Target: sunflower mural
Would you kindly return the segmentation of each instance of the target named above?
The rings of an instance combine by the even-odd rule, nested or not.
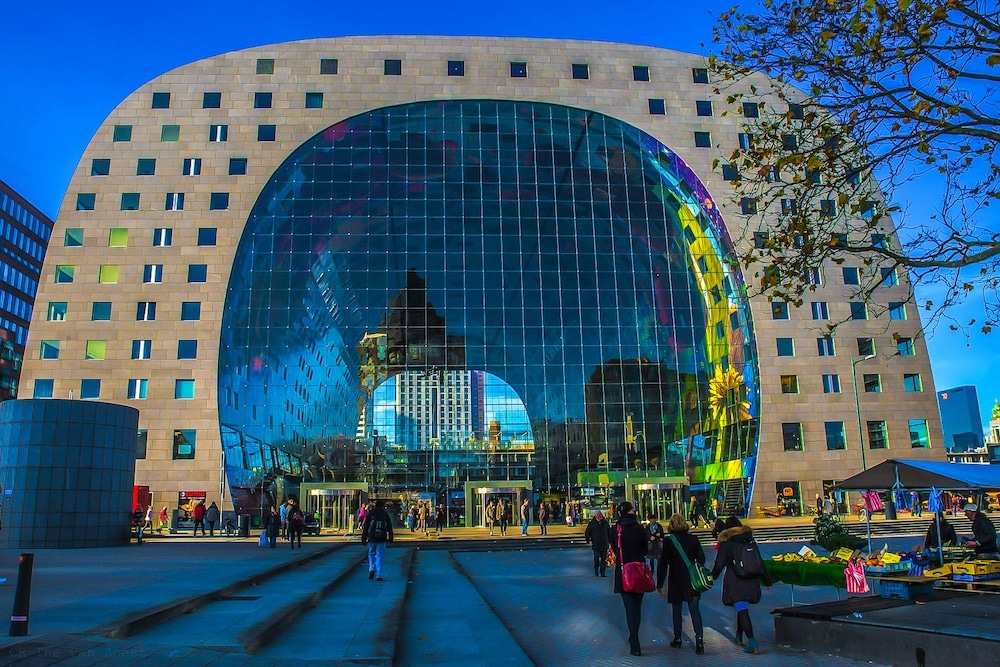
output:
[[[713,461],[738,460],[749,453],[744,451],[741,425],[751,420],[750,407],[748,396],[748,389],[741,374],[730,366],[725,369],[719,368],[709,382],[709,424],[708,428],[716,430],[720,436],[717,441]]]

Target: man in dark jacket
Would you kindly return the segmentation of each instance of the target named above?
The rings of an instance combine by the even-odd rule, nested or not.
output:
[[[382,570],[387,542],[392,542],[394,538],[391,519],[385,508],[385,500],[376,500],[375,509],[367,515],[362,531],[361,542],[368,545],[369,578],[378,581],[383,581]]]
[[[769,589],[772,582],[769,574],[765,568],[760,576],[749,578],[742,578],[737,575],[732,565],[736,551],[753,540],[752,529],[748,526],[744,526],[733,516],[726,523],[731,526],[720,533],[718,550],[712,573],[713,579],[717,580],[725,568],[725,575],[723,581],[722,600],[725,605],[734,607],[737,612],[737,621],[736,638],[737,644],[742,644],[742,639],[745,633],[748,642],[743,651],[749,653],[758,653],[758,645],[753,633],[753,629],[749,613],[749,605],[759,602],[761,598],[761,580]]]
[[[970,503],[963,507],[965,515],[972,523],[973,538],[966,543],[967,547],[974,549],[978,557],[997,558],[997,535],[995,527],[992,523],[979,509],[978,505]]]
[[[622,568],[624,563],[633,562],[644,562],[649,544],[645,528],[638,522],[632,503],[624,502],[619,505],[619,520],[613,535],[612,547],[617,555],[614,579],[614,592],[621,594],[625,611],[629,635],[630,655],[641,656],[638,634],[641,620],[641,606],[644,593],[625,592],[622,581]]]
[[[585,533],[585,539],[592,549],[594,554],[594,576],[606,577],[606,556],[612,540],[612,533],[610,525],[601,511],[597,511],[587,526]]]

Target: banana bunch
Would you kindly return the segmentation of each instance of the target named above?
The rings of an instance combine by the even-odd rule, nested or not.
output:
[[[831,562],[830,558],[817,556],[814,554],[810,553],[805,556],[792,552],[779,554],[772,555],[772,560],[784,562],[797,562],[820,563],[829,563]]]

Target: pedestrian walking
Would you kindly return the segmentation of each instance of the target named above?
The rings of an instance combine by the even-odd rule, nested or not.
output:
[[[546,535],[547,533],[548,508],[546,503],[543,502],[539,504],[538,513],[538,518],[540,529],[540,535]]]
[[[749,606],[761,601],[761,581],[769,589],[772,582],[769,574],[761,563],[758,574],[749,577],[750,572],[743,571],[741,577],[737,572],[737,565],[741,562],[740,555],[757,546],[753,540],[753,530],[748,526],[744,526],[733,516],[726,522],[729,527],[720,534],[717,556],[711,573],[714,580],[718,580],[720,574],[725,570],[722,589],[722,600],[725,605],[734,607],[737,613],[736,632],[736,644],[742,646],[744,634],[747,640],[744,652],[752,654],[758,653],[758,644],[754,636],[749,610]]]
[[[194,536],[197,536],[199,526],[201,529],[203,537],[205,534],[205,522],[206,508],[203,499],[197,503],[193,509],[192,514],[194,522]]]
[[[265,515],[265,531],[270,548],[276,548],[278,534],[281,527],[281,521],[279,511],[271,504],[269,513]]]
[[[144,518],[144,524],[143,528],[151,533],[152,531],[152,525],[153,509],[151,505],[149,505],[146,510]]]
[[[288,530],[287,517],[289,506],[289,501],[286,499],[279,508],[280,528],[280,534],[283,539],[288,539]]]
[[[305,516],[295,498],[291,498],[287,501],[289,506],[286,517],[288,534],[292,549],[296,548],[296,542],[300,549],[302,546],[301,541],[305,523]]]
[[[622,567],[625,562],[643,562],[646,556],[648,542],[645,531],[636,518],[633,505],[628,502],[622,502],[618,508],[619,518],[612,543],[616,558],[614,577],[614,592],[620,594],[622,598],[628,630],[628,642],[631,655],[641,656],[641,649],[639,639],[639,632],[641,621],[641,607],[644,594],[625,591],[622,580]]]
[[[368,546],[369,579],[374,579],[378,581],[383,581],[383,565],[387,543],[393,541],[392,521],[385,509],[385,501],[380,499],[376,501],[374,509],[369,513],[362,530],[361,541]]]
[[[221,513],[216,503],[213,501],[207,509],[205,513],[205,520],[208,524],[209,528],[209,536],[214,538],[214,531],[216,524],[220,521]]]
[[[911,510],[912,516],[918,517],[918,518],[922,516],[922,502],[918,491],[915,490],[911,492]]]
[[[439,502],[435,514],[435,527],[437,532],[441,533],[445,527],[446,521],[446,512],[443,504]]]
[[[593,551],[594,563],[594,576],[606,577],[607,559],[607,554],[612,541],[612,530],[610,524],[605,518],[601,511],[597,511],[589,522],[585,532],[586,541]]]
[[[522,536],[528,536],[528,527],[530,523],[531,513],[531,506],[529,500],[525,499],[522,504],[520,509],[521,531]]]
[[[657,578],[657,588],[661,595],[665,595],[672,608],[672,620],[673,638],[670,643],[671,648],[680,648],[682,644],[682,606],[686,602],[694,630],[696,654],[704,654],[704,636],[702,616],[700,610],[700,593],[694,590],[687,565],[681,551],[686,557],[688,562],[704,565],[706,559],[704,551],[697,537],[689,533],[689,526],[680,514],[673,514],[667,523],[668,537],[664,540]],[[665,592],[664,587],[665,580],[667,585]]]
[[[490,536],[494,536],[494,530],[497,520],[498,505],[495,498],[491,498],[488,502],[485,511],[485,521],[489,530]]]
[[[356,523],[352,526],[351,533],[352,537],[355,533],[355,530],[359,531],[363,525],[369,510],[367,503],[360,503],[359,511],[358,511]]]
[[[664,534],[663,527],[656,520],[654,514],[650,513],[647,517],[646,531],[649,541],[647,552],[647,561],[650,566],[651,572],[655,575],[657,570],[656,565],[662,553]]]
[[[498,512],[500,527],[500,532],[501,536],[505,536],[508,527],[510,523],[511,515],[511,505],[505,499],[501,499],[498,508]]]
[[[169,531],[168,521],[167,508],[165,505],[161,510],[159,514],[159,528],[158,532],[162,533],[165,528]]]

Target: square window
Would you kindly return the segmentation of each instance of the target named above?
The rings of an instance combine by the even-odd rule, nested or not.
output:
[[[781,210],[782,214],[789,215],[793,215],[797,214],[797,200],[793,199],[781,199]]]
[[[217,228],[213,227],[209,228],[198,228],[197,246],[215,246],[217,243]]]
[[[802,429],[800,423],[782,423],[782,434],[784,451],[803,451],[803,446]]]
[[[43,360],[55,360],[59,359],[60,353],[60,348],[61,344],[59,340],[42,340],[40,343],[40,353],[39,358]]]
[[[96,193],[77,193],[76,211],[88,211],[95,209]]]
[[[247,172],[247,158],[230,158],[228,175],[245,175]]]
[[[92,321],[111,321],[112,306],[112,302],[92,302],[92,315],[91,317]]]
[[[887,235],[874,233],[871,236],[871,242],[873,247],[879,249],[886,250],[889,248],[888,237]]]
[[[183,160],[182,175],[187,176],[197,176],[201,174],[202,162],[202,158],[186,158]]]
[[[796,119],[804,119],[804,107],[800,104],[791,103],[788,105],[789,109],[789,114],[791,118]]]
[[[119,279],[119,265],[100,265],[99,270],[99,284],[117,284]]]
[[[196,359],[197,355],[198,341],[191,339],[183,339],[178,341],[177,352],[177,359]]]
[[[906,307],[905,303],[897,302],[890,302],[888,305],[889,315],[891,320],[907,320],[906,311]]]
[[[695,147],[704,148],[711,148],[711,136],[710,132],[695,131],[694,134],[694,139]]]
[[[840,393],[841,389],[839,375],[835,374],[822,374],[822,384],[824,393]]]
[[[196,436],[196,432],[193,428],[188,430],[175,430],[173,433],[173,460],[189,460],[195,458]]]
[[[163,273],[163,264],[149,264],[144,265],[143,274],[143,284],[157,284],[162,283]]]
[[[820,215],[829,218],[837,216],[837,206],[835,200],[825,199],[820,201]]]
[[[320,75],[334,75],[338,74],[338,68],[339,66],[338,59],[334,58],[320,58]]]
[[[203,95],[202,108],[221,108],[221,92],[204,92]]]
[[[263,125],[258,125],[257,140],[261,142],[266,142],[275,141],[276,137],[276,125],[270,124],[261,124]]]
[[[835,348],[834,339],[828,335],[817,339],[817,348],[819,356],[835,356]]]
[[[106,357],[107,344],[105,340],[87,340],[85,350],[85,360],[104,360]]]
[[[140,195],[139,193],[122,193],[120,205],[120,210],[139,210]]]
[[[632,69],[633,69],[633,80],[646,82],[650,81],[649,71],[649,67],[640,65],[634,65]]]
[[[748,133],[741,132],[737,134],[738,141],[738,145],[741,150],[750,150],[753,143],[751,137]]]
[[[386,59],[384,62],[384,75],[388,75],[397,76],[401,75],[401,59]]]
[[[75,266],[71,265],[56,265],[54,274],[55,278],[55,283],[60,284],[74,283]]]
[[[920,374],[904,374],[903,378],[904,390],[907,392],[922,392],[923,390],[921,378]]]
[[[895,268],[883,268],[880,270],[882,278],[881,285],[886,286],[898,286],[898,276]]]
[[[792,338],[776,338],[777,356],[782,357],[794,357],[794,342]]]
[[[46,321],[65,321],[67,312],[67,302],[49,302],[47,306],[46,317]]]
[[[193,264],[188,266],[188,273],[187,282],[192,283],[203,283],[207,281],[207,264]]]
[[[846,438],[844,422],[825,422],[826,445],[828,450],[846,450]]]
[[[153,109],[167,109],[170,105],[170,92],[155,92],[152,94],[151,107]]]
[[[83,229],[77,228],[73,228],[71,229],[66,229],[64,235],[64,247],[79,247],[83,246],[84,233]]]
[[[793,151],[797,150],[798,146],[797,136],[790,134],[781,134],[781,141],[782,149],[788,151]]]
[[[219,124],[217,125],[210,125],[209,142],[226,142],[228,138],[228,126]]]
[[[741,212],[745,215],[753,215],[757,213],[757,198],[745,197],[740,200]]]
[[[910,338],[899,338],[897,342],[897,350],[901,356],[915,356],[915,350],[913,340]]]
[[[195,399],[195,379],[176,379],[174,397],[176,399]]]
[[[795,394],[799,393],[798,388],[798,380],[796,375],[780,375],[781,394]]]
[[[786,302],[780,301],[772,301],[771,303],[772,319],[777,320],[789,320],[789,311]]]
[[[928,425],[926,420],[912,419],[908,421],[908,428],[910,439],[911,448],[929,448],[930,446]]]
[[[805,171],[806,180],[810,183],[818,185],[822,183],[822,173],[817,169],[811,169],[807,168]]]
[[[131,141],[132,129],[132,125],[115,125],[113,129],[113,142],[127,142]]]
[[[81,379],[80,394],[80,399],[99,399],[101,391],[101,379]]]
[[[813,320],[825,320],[829,319],[829,311],[827,302],[811,302],[811,311]]]
[[[847,285],[860,285],[860,273],[858,267],[842,267],[844,284]]]
[[[465,62],[461,60],[449,60],[447,64],[447,76],[465,76]]]
[[[199,321],[201,318],[201,302],[182,302],[180,317],[181,321]]]
[[[179,211],[184,209],[184,193],[166,193],[165,200],[164,210],[171,211]]]
[[[134,360],[146,360],[151,359],[151,340],[133,340],[132,345],[131,358]]]
[[[692,75],[693,83],[704,84],[709,83],[709,72],[707,68],[692,68]]]
[[[270,75],[274,73],[275,60],[272,58],[258,58],[256,61],[256,74]]]
[[[109,247],[127,247],[128,243],[128,237],[129,233],[127,228],[112,228],[109,233]]]
[[[214,192],[210,194],[210,210],[228,210],[229,206],[229,193],[221,192]]]
[[[510,62],[510,78],[527,78],[527,67],[526,62]]]
[[[741,180],[741,175],[734,165],[726,164],[722,164],[722,176],[724,180],[731,182],[736,182]]]
[[[260,109],[262,108],[266,109],[272,107],[272,102],[273,96],[271,92],[254,92],[254,108]]]
[[[153,234],[153,247],[168,247],[172,245],[172,228],[155,228]]]
[[[883,421],[867,421],[867,430],[869,445],[869,449],[888,449],[886,423]]]
[[[851,315],[851,319],[856,320],[868,320],[868,314],[867,305],[863,302],[850,302]]]
[[[875,355],[875,343],[873,338],[863,337],[861,338],[857,338],[858,355],[864,357]]]
[[[657,98],[648,99],[648,106],[649,114],[654,115],[665,115],[665,103],[663,99]]]
[[[148,429],[140,429],[137,431],[136,452],[136,459],[140,460],[142,459],[146,459],[147,453]]]
[[[175,142],[179,141],[180,129],[180,125],[174,124],[166,124],[161,126],[161,133],[160,142]]]
[[[155,175],[155,168],[156,160],[153,158],[138,158],[137,165],[136,175],[140,176],[149,175]]]
[[[584,80],[589,79],[589,64],[572,64],[572,79]]]
[[[745,118],[759,118],[760,114],[760,107],[758,103],[748,102],[744,102],[742,105],[743,114]]]
[[[305,95],[305,108],[310,109],[323,109],[324,95],[322,92],[307,92]]]
[[[33,394],[33,398],[52,398],[54,390],[54,380],[50,379],[37,379],[34,381]]]
[[[863,374],[863,381],[864,391],[867,393],[882,393],[880,374]]]
[[[103,158],[99,159],[95,158],[92,161],[90,176],[105,176],[109,175],[110,169],[110,159]]]
[[[128,379],[127,398],[133,400],[142,400],[147,398],[148,388],[148,379]]]
[[[136,313],[136,321],[155,321],[156,317],[156,302],[137,302]]]
[[[696,111],[698,116],[707,117],[713,116],[712,101],[707,101],[701,100],[696,102]]]

